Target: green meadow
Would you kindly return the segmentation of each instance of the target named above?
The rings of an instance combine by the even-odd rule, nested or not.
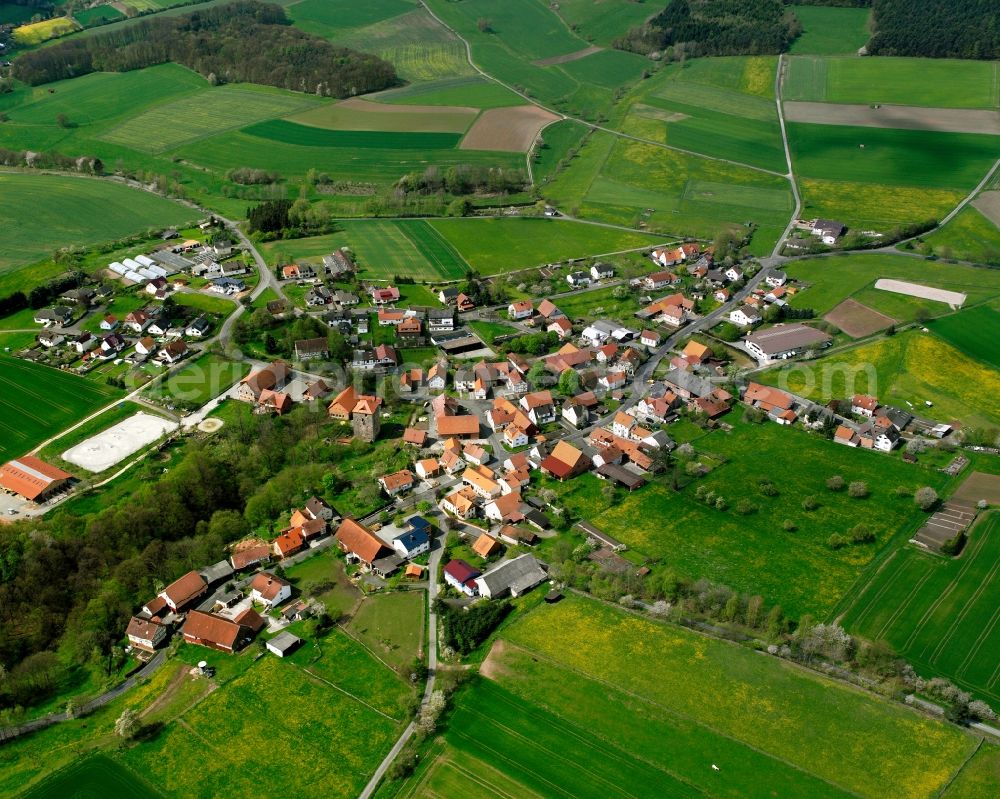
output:
[[[743,592],[761,594],[768,603],[778,603],[792,618],[807,613],[823,617],[839,600],[879,549],[898,536],[914,533],[922,515],[909,497],[896,497],[893,492],[900,484],[914,490],[925,484],[941,489],[948,481],[940,472],[838,445],[830,441],[769,422],[757,426],[740,420],[738,410],[725,419],[734,426],[733,432],[715,431],[694,440],[694,447],[707,464],[721,464],[707,476],[677,492],[658,481],[609,505],[596,496],[596,481],[581,483],[565,501],[571,508],[643,556],[664,563],[693,578],[707,578]],[[845,536],[862,518],[876,535],[876,543],[831,550],[826,542],[834,532]],[[871,497],[860,500],[826,489],[826,479],[838,474],[850,481],[867,481]],[[703,485],[728,501],[730,508],[721,512],[695,498],[696,486]],[[765,478],[778,487],[778,496],[764,496],[759,486]],[[747,499],[754,508],[745,516],[734,509],[738,500]],[[813,511],[802,506],[809,497],[818,503]],[[796,527],[789,533],[782,528],[786,519]]]
[[[415,84],[397,89],[392,89],[372,95],[370,99],[394,105],[461,106],[485,109],[524,105],[524,98],[497,83],[477,76],[434,80],[430,82]]]
[[[868,42],[870,35],[868,27],[871,11],[867,8],[853,8],[827,7],[811,5],[797,5],[792,8],[804,31],[791,45],[790,52],[796,55],[853,55]]]
[[[840,103],[880,103],[947,108],[1000,108],[1000,63],[984,61],[880,57],[876,58],[806,56],[795,56],[790,59],[789,73],[783,87],[783,99]]]
[[[1000,348],[997,343],[1000,339],[1000,311],[987,305],[981,305],[934,321],[932,328],[933,332],[966,354],[984,362],[995,368],[1000,370]]]
[[[0,273],[11,271],[44,258],[62,247],[85,246],[119,238],[154,228],[158,230],[191,221],[196,212],[179,204],[152,194],[103,180],[63,175],[0,172],[0,196],[17,197],[17,202],[0,204],[0,230],[4,231],[3,246],[0,250]]]
[[[920,249],[946,259],[957,259],[989,264],[995,266],[1000,265],[1000,228],[982,214],[974,205],[970,204],[964,208],[944,227],[929,234],[922,238],[925,243]]]
[[[432,132],[400,132],[372,130],[335,130],[299,124],[285,120],[276,119],[243,128],[245,133],[255,137],[297,146],[355,149],[408,150],[422,151],[454,148],[461,139],[461,134]]]
[[[122,799],[157,799],[163,795],[133,771],[107,756],[98,754],[89,756],[66,767],[19,796],[23,799],[62,799],[70,795],[76,799],[99,799],[110,796]]]
[[[1000,571],[1000,515],[993,511],[970,530],[970,540],[960,558],[945,558],[908,546],[892,554],[871,578],[854,593],[843,617],[843,624],[849,630],[872,640],[885,640],[923,676],[943,676],[995,705],[1000,699],[1000,671],[995,654],[1000,646],[1000,608],[995,601]]]
[[[597,45],[610,46],[614,40],[623,35],[631,28],[641,24],[659,9],[646,7],[647,4],[634,2],[629,0],[560,0],[557,11],[559,16],[582,38]]]

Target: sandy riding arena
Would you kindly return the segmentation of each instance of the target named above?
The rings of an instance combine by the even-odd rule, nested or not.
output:
[[[849,298],[843,301],[826,315],[824,319],[838,327],[845,333],[853,338],[858,338],[868,336],[886,328],[895,323],[895,319],[872,309],[857,301]]]
[[[546,125],[559,119],[556,115],[535,106],[528,105],[515,107],[490,109],[480,115],[460,144],[460,149],[498,151],[527,152],[538,134]]]
[[[1000,134],[1000,112],[989,110],[928,108],[911,106],[881,105],[877,108],[867,105],[835,104],[830,103],[789,101],[783,104],[786,119],[792,122],[930,131],[987,134]]]
[[[98,473],[108,469],[159,438],[166,433],[177,429],[178,424],[162,418],[140,412],[129,418],[65,451],[61,458],[91,472]]]
[[[888,279],[878,279],[875,284],[875,288],[914,297],[945,303],[954,308],[961,307],[966,300],[966,294],[921,285],[904,281]]]

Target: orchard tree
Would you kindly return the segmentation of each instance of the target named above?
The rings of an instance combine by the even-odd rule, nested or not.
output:
[[[914,500],[920,509],[926,511],[930,511],[938,502],[939,498],[937,493],[932,487],[924,486],[917,491],[914,496]]]

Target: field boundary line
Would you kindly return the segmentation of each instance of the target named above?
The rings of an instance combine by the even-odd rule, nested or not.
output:
[[[783,764],[799,772],[816,779],[850,795],[864,799],[862,794],[833,782],[775,754],[766,751],[748,742],[744,741],[705,722],[692,717],[682,712],[609,681],[583,671],[573,666],[563,663],[544,653],[506,639],[507,644],[546,661],[556,666],[573,672],[594,682],[608,686],[617,691],[654,706],[668,714],[709,730],[723,738],[734,742],[770,759]],[[803,667],[803,671],[815,679],[821,676],[817,673]],[[870,693],[849,685],[868,697]],[[720,641],[725,640],[709,636],[705,636],[714,640]],[[637,616],[648,620],[646,616],[636,613]],[[827,678],[839,685],[843,684],[828,677]],[[780,661],[785,664],[790,661]]]
[[[985,738],[980,737],[978,743],[969,754],[959,767],[955,771],[946,783],[935,793],[935,797],[942,797],[962,772],[975,755],[979,752],[985,742]]]
[[[336,624],[337,628],[367,651],[370,655],[381,663],[392,672],[395,673],[395,669],[383,660],[363,642],[350,632],[347,629],[343,624]],[[358,604],[358,609],[367,598],[368,597],[364,597]],[[352,613],[352,617],[357,612],[356,608]]]
[[[784,54],[779,54],[774,86],[775,101],[787,169],[787,174],[783,176],[788,180],[793,194],[794,204],[792,215],[785,229],[779,237],[771,254],[772,259],[779,256],[784,242],[787,238],[801,212],[802,202],[797,182],[795,178],[793,163],[787,133],[782,102],[782,95],[784,79],[789,63],[785,59]]]
[[[955,576],[921,618],[915,626],[903,648],[908,650],[913,645],[917,637],[940,606],[953,591],[969,569],[982,548],[985,538],[981,537],[974,551],[966,551],[967,559],[959,569]],[[926,652],[926,648],[921,652]]]
[[[894,550],[879,566],[875,572],[860,590],[847,608],[841,613],[835,616],[834,621],[838,622],[856,608],[867,590],[872,587],[876,577],[896,559],[899,550]],[[898,569],[892,573],[887,584],[865,603],[858,616],[853,620],[859,627],[883,592],[885,591],[888,584],[895,580],[899,573]],[[849,595],[854,586],[845,593],[845,597]]]
[[[556,115],[561,119],[575,121],[595,130],[600,130],[625,139],[667,150],[671,150],[707,160],[720,162],[766,174],[782,177],[788,177],[781,173],[730,159],[721,158],[665,144],[626,133],[578,118],[549,107],[482,69],[473,60],[471,46],[468,41],[439,17],[427,4],[426,0],[420,0],[420,4],[443,26],[459,39],[465,46],[468,62],[480,75],[521,97],[529,104]]]

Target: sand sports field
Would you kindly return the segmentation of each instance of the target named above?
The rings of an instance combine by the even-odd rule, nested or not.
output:
[[[482,113],[461,142],[460,149],[519,152],[527,152],[538,134],[545,126],[560,119],[556,115],[535,106],[528,105],[508,108],[491,109]]]
[[[849,297],[831,310],[824,318],[841,329],[844,333],[853,338],[859,338],[871,335],[886,328],[895,323],[895,319],[879,312]]]
[[[62,459],[94,473],[103,472],[167,433],[177,429],[177,424],[161,417],[140,412],[62,453]]]
[[[984,191],[972,201],[972,205],[991,221],[1000,229],[1000,191]]]
[[[875,284],[874,288],[901,294],[945,303],[954,308],[960,307],[966,302],[966,294],[932,287],[909,282],[889,279],[878,279]]]
[[[786,120],[793,122],[848,126],[906,129],[928,131],[1000,135],[1000,112],[991,110],[931,108],[897,105],[887,105],[837,104],[819,102],[789,101],[783,104]]]

